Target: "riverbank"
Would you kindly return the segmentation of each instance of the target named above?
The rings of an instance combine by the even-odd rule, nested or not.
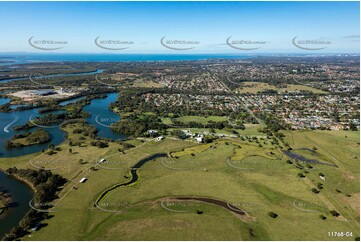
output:
[[[29,234],[29,230],[39,226],[43,220],[49,218],[47,211],[42,209],[48,206],[49,202],[51,202],[58,197],[57,192],[61,190],[60,188],[64,186],[67,181],[66,179],[56,174],[54,174],[49,171],[41,170],[37,171],[29,169],[19,169],[15,168],[8,168],[5,172],[19,181],[26,184],[33,192],[33,198],[26,203],[28,209],[24,217],[19,220],[17,225],[16,225],[8,231],[7,230],[3,240],[15,240],[19,239],[23,237],[27,234]],[[34,200],[40,205],[35,205],[31,206],[30,202]],[[42,194],[47,194],[46,196],[42,196]],[[32,209],[29,210],[30,206]]]
[[[10,197],[6,197],[8,196],[8,193],[5,193],[0,191],[0,215],[5,214],[5,212],[9,209],[9,205],[13,202],[11,198],[11,193],[10,195],[9,193]],[[0,168],[0,172],[1,172],[13,178],[27,186],[29,188],[30,188],[34,195],[37,193],[37,189],[35,188],[34,184],[18,175],[14,174],[10,174],[5,171],[1,169]],[[30,206],[29,209],[30,211]]]
[[[2,209],[2,214],[0,218],[0,239],[2,238],[14,228],[18,226],[19,224],[31,210],[29,206],[29,202],[34,197],[36,190],[34,185],[28,181],[18,176],[12,175],[3,170],[0,170],[0,179],[1,189],[10,195],[11,201],[7,209]]]
[[[11,195],[4,192],[0,192],[0,216],[5,213],[8,209],[11,202],[11,197],[8,195]]]

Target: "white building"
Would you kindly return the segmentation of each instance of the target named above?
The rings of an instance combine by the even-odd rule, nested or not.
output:
[[[156,136],[156,141],[160,141],[165,139],[165,137],[163,136],[158,136],[157,138]]]

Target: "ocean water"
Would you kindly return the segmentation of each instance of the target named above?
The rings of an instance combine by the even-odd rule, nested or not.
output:
[[[239,59],[246,58],[251,56],[242,55],[220,54],[68,54],[40,53],[18,53],[10,54],[0,53],[0,66],[12,65],[39,62],[84,62],[120,62],[143,61],[182,61],[214,59]]]

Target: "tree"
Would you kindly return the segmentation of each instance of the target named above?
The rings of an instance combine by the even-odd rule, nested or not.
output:
[[[306,176],[304,174],[300,172],[299,174],[298,172],[298,176],[301,178],[304,178]]]
[[[322,188],[323,190],[323,184],[318,182],[317,184],[317,188],[321,190]]]
[[[332,216],[337,217],[341,215],[335,210],[332,210],[328,212],[332,215]]]
[[[320,193],[318,192],[320,191],[315,188],[312,188],[311,191],[316,194]]]
[[[199,210],[197,210],[197,214],[199,214],[199,215],[203,214],[203,211]]]
[[[278,216],[278,214],[274,213],[276,212],[271,211],[267,213],[269,214],[268,215],[273,218],[277,218]]]

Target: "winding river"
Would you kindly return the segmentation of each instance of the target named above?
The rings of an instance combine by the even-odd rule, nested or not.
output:
[[[167,154],[163,153],[158,153],[142,159],[133,166],[131,168],[131,178],[129,181],[115,185],[112,187],[104,191],[99,197],[95,203],[95,206],[99,206],[99,204],[101,201],[103,199],[112,191],[118,188],[118,187],[131,185],[137,181],[138,181],[139,177],[137,173],[137,170],[142,166],[149,161],[156,159],[156,158],[167,157]]]

